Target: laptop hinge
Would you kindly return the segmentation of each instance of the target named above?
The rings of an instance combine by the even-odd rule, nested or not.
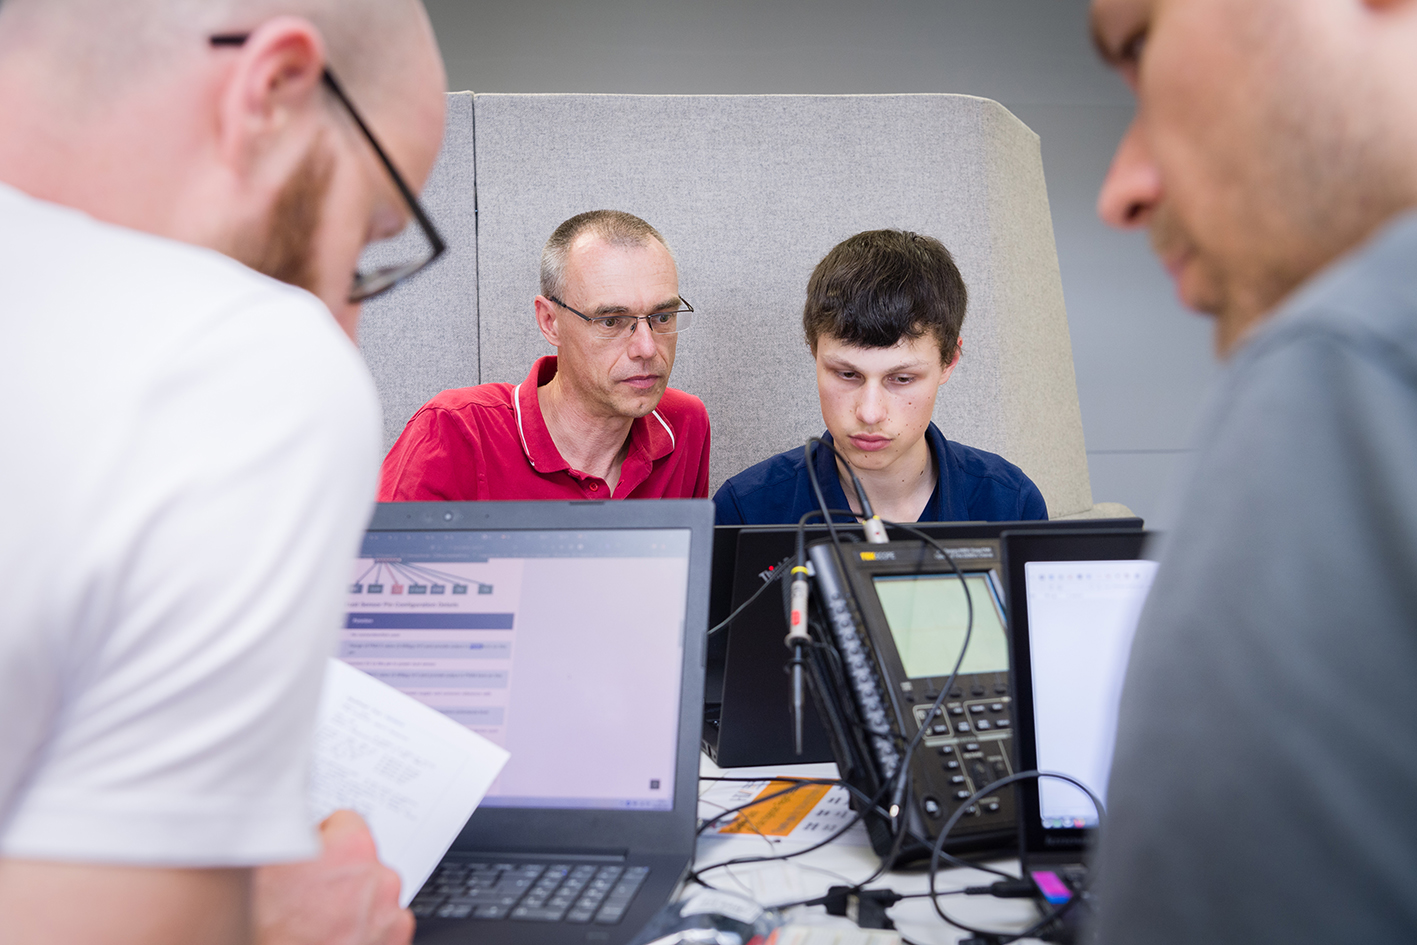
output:
[[[557,849],[540,851],[519,850],[515,851],[483,850],[462,850],[450,851],[445,858],[472,859],[482,859],[513,862],[530,860],[540,862],[562,858],[593,862],[618,863],[625,862],[628,857],[628,851],[606,851]]]

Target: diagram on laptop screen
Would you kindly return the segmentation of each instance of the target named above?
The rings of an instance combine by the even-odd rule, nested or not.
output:
[[[436,709],[509,750],[512,756],[482,805],[670,810],[674,791],[689,545],[687,531],[620,529],[601,532],[369,532],[353,564],[338,654],[346,662]]]
[[[521,590],[522,562],[510,558],[477,562],[419,562],[416,555],[385,554],[356,559],[338,655],[349,664],[401,690],[498,743],[503,742],[516,609]]]

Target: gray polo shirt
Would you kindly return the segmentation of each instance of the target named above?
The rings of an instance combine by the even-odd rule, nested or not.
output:
[[[1417,214],[1406,216],[1307,285],[1239,352],[1221,376],[1202,429],[1200,451],[1134,643],[1122,700],[1117,750],[1109,788],[1110,818],[1099,866],[1100,934],[1105,945],[1158,945],[1162,943],[1394,942],[1417,939]]]

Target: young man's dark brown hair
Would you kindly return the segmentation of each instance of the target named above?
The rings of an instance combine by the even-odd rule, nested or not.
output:
[[[835,246],[814,269],[808,285],[802,325],[809,345],[815,355],[819,338],[825,334],[854,347],[887,348],[904,338],[913,340],[929,331],[938,342],[943,364],[953,362],[967,306],[967,290],[951,253],[938,239],[904,230],[882,229],[858,233]]]
[[[853,470],[879,516],[894,521],[1009,521],[1047,518],[1047,507],[1041,492],[1021,469],[995,454],[948,440],[932,420],[938,393],[960,362],[960,332],[967,305],[966,288],[949,250],[937,239],[902,230],[884,229],[856,233],[831,249],[810,275],[803,318],[804,331],[815,362],[818,395],[826,430],[810,467],[801,447],[795,447],[752,466],[727,480],[714,497],[718,524],[793,524],[818,505],[810,479],[816,477],[830,508],[861,510],[848,483]]]

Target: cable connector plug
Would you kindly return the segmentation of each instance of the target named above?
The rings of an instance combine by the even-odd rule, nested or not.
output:
[[[1033,881],[1028,878],[1001,880],[986,886],[978,886],[968,887],[963,891],[967,895],[989,895],[998,898],[1026,898],[1038,896],[1038,890]]]
[[[859,890],[846,886],[831,886],[822,902],[828,914],[847,917],[864,929],[895,929],[894,924],[885,911],[904,897],[888,889]]]
[[[872,515],[862,520],[864,535],[867,543],[876,544],[883,544],[889,541],[884,523],[878,515]]]
[[[792,569],[792,582],[790,588],[790,607],[789,630],[786,642],[789,647],[807,642],[809,638],[807,623],[807,608],[809,593],[808,568],[799,565]]]

